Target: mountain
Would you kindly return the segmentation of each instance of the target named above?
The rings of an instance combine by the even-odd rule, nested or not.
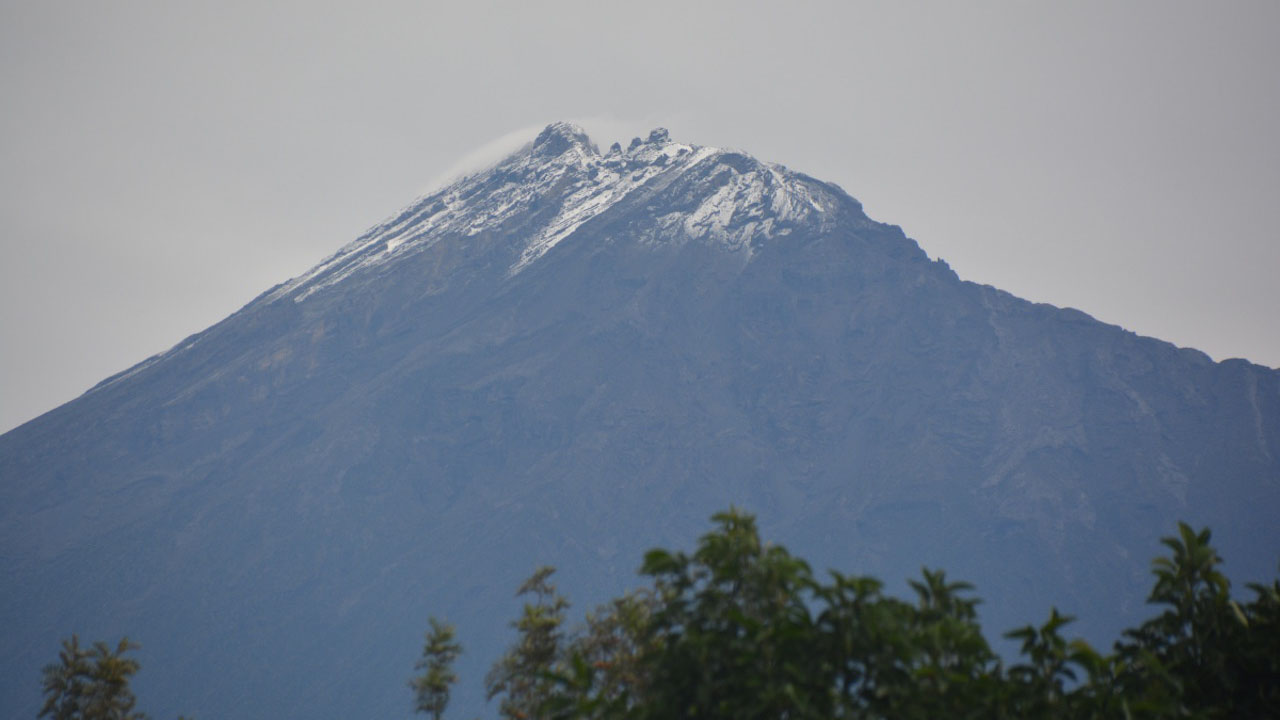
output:
[[[630,585],[644,549],[691,546],[713,512],[735,504],[758,514],[765,534],[824,567],[877,575],[897,589],[924,564],[976,583],[989,635],[1046,617],[1051,604],[1082,618],[1076,630],[1105,645],[1117,629],[1144,616],[1149,561],[1178,519],[1210,527],[1236,579],[1272,578],[1280,545],[1280,372],[1237,360],[1215,363],[1205,355],[960,279],[895,227],[875,222],[840,188],[739,152],[673,142],[664,130],[601,153],[577,127],[554,123],[510,158],[410,205],[298,278],[270,289],[230,317],[0,438],[1,706],[28,717],[38,709],[39,667],[55,658],[59,637],[132,638],[143,644],[137,689],[143,708],[156,717],[405,717],[411,709],[406,686],[430,614],[450,618],[466,646],[457,713],[481,712],[483,672],[509,638],[518,582],[540,564],[557,564],[561,587],[582,610]]]

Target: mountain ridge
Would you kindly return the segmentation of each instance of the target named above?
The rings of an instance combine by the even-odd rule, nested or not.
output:
[[[416,214],[454,189],[490,174],[520,156],[537,154],[554,159],[574,148],[582,159],[589,157],[601,161],[611,157],[626,157],[619,143],[615,143],[608,153],[601,154],[584,129],[572,123],[560,121],[547,125],[535,139],[498,162],[463,176],[439,189],[421,196],[302,274],[273,286],[245,304],[243,310],[265,300],[277,300],[305,287],[307,291],[294,300],[304,300],[306,295],[323,289],[324,283],[317,285],[312,282],[343,260],[363,259],[369,266],[392,261],[395,249],[405,242],[402,222],[397,228],[397,221]],[[861,212],[862,204],[834,183],[818,181],[801,173],[795,173],[778,164],[759,161],[739,150],[672,143],[665,128],[656,128],[645,140],[635,137],[626,152],[643,151],[654,146],[669,145],[689,151],[706,151],[704,158],[718,155],[743,156],[763,167],[786,173],[825,188],[840,202],[850,202]],[[188,336],[172,347],[102,380],[85,392],[92,392],[173,353],[186,349],[202,335],[203,331]],[[1277,369],[1242,358],[1226,358],[1215,361],[1197,347],[1174,346],[1196,352],[1217,363],[1239,360],[1270,370]],[[385,245],[385,258],[351,258],[353,253],[375,249],[379,245]],[[1098,319],[1082,310],[1029,301],[1034,304],[1083,313],[1092,320]],[[528,264],[524,257],[513,273]],[[1128,328],[1099,320],[1104,323],[1131,332]],[[390,238],[386,236],[396,229],[403,231]],[[974,283],[1002,292],[990,284]],[[340,281],[344,275],[340,274],[328,282]],[[422,235],[423,227],[409,228]],[[1139,334],[1139,336],[1167,342],[1162,339]],[[945,260],[939,258],[935,261],[946,265]]]

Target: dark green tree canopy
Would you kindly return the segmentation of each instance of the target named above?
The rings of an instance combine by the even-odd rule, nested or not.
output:
[[[70,639],[64,640],[58,662],[46,666],[43,671],[43,688],[45,700],[38,717],[49,717],[53,720],[145,720],[146,715],[134,711],[136,699],[129,685],[130,679],[139,669],[139,662],[126,655],[139,647],[124,637],[113,648],[102,642],[96,642],[90,647],[81,647],[78,636],[73,634]]]
[[[1072,618],[1051,607],[1046,620],[1004,634],[1020,643],[1018,659],[1008,665],[990,647],[978,623],[974,587],[927,568],[910,585],[913,601],[886,595],[879,579],[831,571],[827,580],[817,579],[808,564],[782,547],[761,541],[753,516],[733,509],[719,514],[692,554],[658,549],[646,554],[640,571],[650,585],[602,605],[572,632],[565,627],[569,604],[552,583],[554,568],[540,567],[517,591],[526,600],[521,616],[511,624],[518,637],[485,678],[490,699],[499,698],[499,713],[510,720],[625,719],[785,720],[970,718],[999,719],[1280,718],[1280,580],[1248,586],[1252,599],[1234,599],[1208,532],[1180,524],[1177,535],[1162,540],[1170,553],[1153,561],[1155,581],[1149,600],[1160,612],[1137,627],[1124,632],[1109,654],[1062,635]],[[140,664],[128,654],[138,648],[127,639],[84,647],[73,634],[42,675],[45,702],[38,716],[61,720],[145,720],[128,685]],[[458,677],[452,667],[462,650],[452,626],[433,617],[411,682],[416,710],[441,720]]]
[[[692,554],[658,549],[646,554],[641,570],[651,585],[599,607],[576,632],[564,632],[565,601],[548,581],[553,570],[541,567],[519,591],[532,599],[514,624],[519,639],[495,665],[488,680],[491,697],[502,697],[500,712],[506,718],[749,719],[914,718],[1280,718],[1280,582],[1249,586],[1256,597],[1248,602],[1233,600],[1208,533],[1180,524],[1177,535],[1163,541],[1171,553],[1154,561],[1155,586],[1149,598],[1161,614],[1125,633],[1108,655],[1062,634],[1073,619],[1051,607],[1046,620],[1004,634],[1020,643],[1019,659],[1009,665],[991,649],[978,623],[974,587],[930,568],[910,582],[914,603],[885,594],[880,580],[831,572],[827,581],[816,578],[808,564],[782,547],[761,542],[753,516],[734,509],[713,517],[713,527]]]
[[[409,684],[415,695],[415,711],[429,715],[434,720],[440,720],[449,701],[451,686],[459,679],[451,667],[462,651],[462,646],[455,641],[455,627],[432,617],[429,621],[430,628],[426,635],[422,657],[414,668],[420,673],[412,679]]]

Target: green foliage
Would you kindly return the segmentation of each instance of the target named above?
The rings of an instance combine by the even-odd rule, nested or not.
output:
[[[1152,563],[1157,582],[1149,600],[1165,610],[1125,635],[1109,655],[1062,634],[1073,619],[1052,608],[1046,622],[1013,630],[1004,636],[1021,642],[1019,661],[1006,668],[989,646],[977,622],[977,599],[968,583],[949,581],[941,570],[923,570],[921,579],[910,581],[914,603],[885,595],[879,579],[831,573],[829,583],[815,579],[809,565],[783,548],[761,542],[753,516],[732,509],[713,517],[714,530],[701,538],[693,555],[658,549],[646,554],[641,571],[652,587],[620,597],[589,615],[583,628],[566,636],[562,630],[566,602],[546,581],[552,571],[543,567],[519,591],[535,597],[515,624],[519,640],[495,666],[489,680],[490,696],[503,694],[501,713],[510,718],[742,719],[867,718],[1259,718],[1280,716],[1280,583],[1249,586],[1256,598],[1247,604],[1234,601],[1207,532],[1180,525],[1178,536],[1163,540],[1171,554]]]
[[[1257,596],[1254,602],[1242,605],[1230,598],[1230,581],[1216,569],[1223,562],[1211,545],[1209,529],[1196,532],[1185,524],[1179,524],[1179,536],[1162,539],[1172,554],[1152,561],[1156,582],[1148,602],[1166,607],[1162,613],[1126,633],[1115,649],[1121,666],[1117,680],[1138,716],[1163,717],[1276,717],[1280,703],[1280,628],[1276,621],[1277,586],[1250,585]]]
[[[820,717],[831,708],[823,690],[822,657],[810,650],[814,621],[807,604],[815,587],[809,566],[780,547],[761,544],[753,517],[734,510],[713,517],[720,529],[703,537],[693,557],[656,550],[647,554],[641,573],[653,577],[659,604],[648,629],[646,667],[650,677],[644,702],[637,705],[641,717],[777,718],[792,712]]]
[[[101,641],[88,648],[80,646],[78,636],[74,635],[63,642],[58,661],[43,668],[43,690],[45,701],[37,717],[50,717],[54,720],[145,720],[145,715],[133,711],[136,699],[129,686],[130,679],[139,669],[139,663],[125,654],[139,647],[125,638],[120,640],[114,649]]]
[[[489,699],[501,696],[500,715],[515,720],[537,717],[540,707],[553,697],[558,683],[554,672],[563,670],[562,627],[568,603],[548,580],[556,569],[542,566],[517,591],[517,597],[531,596],[533,601],[524,603],[522,616],[511,625],[518,631],[518,641],[492,668],[485,681]]]
[[[431,617],[429,621],[430,629],[426,635],[422,657],[414,667],[420,674],[411,679],[409,684],[415,694],[415,711],[429,715],[434,720],[440,720],[448,704],[450,696],[450,686],[457,682],[457,676],[453,669],[453,663],[462,651],[462,646],[455,641],[455,627]]]
[[[606,709],[616,711],[625,708],[632,695],[644,695],[647,691],[650,674],[642,663],[652,650],[652,644],[649,632],[658,603],[653,591],[643,590],[628,593],[587,615],[585,627],[569,645],[568,654],[572,664],[572,683],[567,676],[560,681],[572,685],[574,681],[581,687],[590,689],[592,717],[603,714]]]
[[[923,569],[921,579],[909,581],[914,603],[885,595],[880,580],[831,572],[827,583],[815,578],[808,564],[782,547],[761,542],[753,516],[734,509],[712,516],[714,526],[692,554],[656,549],[646,554],[641,570],[652,586],[617,598],[587,615],[584,625],[570,634],[564,629],[568,602],[550,581],[554,568],[540,567],[517,591],[527,601],[513,626],[518,638],[485,678],[489,698],[500,698],[499,713],[510,720],[626,719],[777,720],[976,718],[1011,719],[1280,718],[1280,582],[1248,585],[1252,601],[1234,600],[1207,531],[1179,524],[1178,535],[1162,539],[1170,554],[1153,560],[1154,587],[1149,598],[1160,614],[1125,632],[1108,655],[1061,634],[1073,619],[1052,608],[1045,623],[1015,629],[1004,636],[1020,642],[1020,660],[1007,668],[989,646],[977,621],[977,600],[969,583],[949,581],[942,570]],[[113,648],[101,642],[85,648],[74,635],[63,643],[58,662],[43,668],[44,704],[38,716],[61,720],[143,720],[128,684],[140,665],[127,654],[138,647],[124,638]],[[441,719],[457,677],[452,668],[461,651],[452,626],[433,618],[411,683],[417,711]]]

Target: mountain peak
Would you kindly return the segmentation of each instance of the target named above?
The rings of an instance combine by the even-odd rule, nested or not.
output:
[[[534,140],[532,151],[535,155],[557,157],[572,149],[577,149],[597,154],[593,145],[584,129],[572,123],[560,121],[547,125]]]
[[[636,136],[624,150],[616,143],[602,156],[583,129],[567,121],[547,125],[530,144],[488,169],[420,199],[301,276],[278,287],[266,297],[270,302],[290,294],[299,301],[352,275],[410,255],[447,238],[487,237],[496,232],[509,236],[502,246],[518,248],[516,256],[504,260],[512,276],[536,261],[586,223],[620,205],[632,205],[640,198],[665,197],[674,210],[653,219],[652,236],[666,242],[706,241],[748,259],[761,241],[789,233],[797,224],[828,223],[847,196],[829,186],[742,153],[672,141],[666,128],[654,128],[645,139]]]

